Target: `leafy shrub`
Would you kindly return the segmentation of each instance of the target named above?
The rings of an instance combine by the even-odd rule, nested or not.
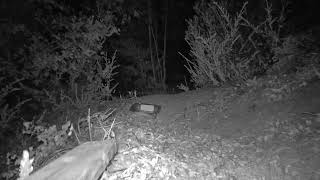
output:
[[[274,49],[275,53],[274,58],[276,62],[268,72],[270,73],[279,72],[289,73],[290,72],[297,72],[304,71],[303,68],[309,68],[309,70],[313,68],[317,69],[319,64],[318,61],[319,57],[318,55],[320,51],[320,47],[317,43],[316,38],[311,34],[299,34],[297,35],[291,35],[286,37],[281,40],[281,44],[276,48]],[[307,66],[312,66],[311,68]]]
[[[115,61],[115,56],[108,58],[106,53],[103,52],[103,44],[107,38],[118,31],[112,24],[108,18],[100,22],[91,17],[74,17],[72,18],[66,17],[59,21],[53,18],[52,22],[47,21],[45,25],[49,25],[53,27],[50,39],[41,34],[32,35],[32,41],[29,50],[32,53],[31,78],[46,84],[40,84],[50,91],[57,88],[63,90],[65,94],[74,99],[77,99],[75,92],[78,92],[78,89],[74,90],[75,84],[83,94],[89,93],[91,100],[100,100],[105,96],[110,96],[115,87],[111,85],[112,77],[116,68]],[[98,92],[100,97],[94,97]],[[74,91],[67,91],[69,89]]]
[[[196,86],[203,86],[209,83],[216,85],[229,81],[243,82],[255,74],[264,72],[269,68],[270,64],[274,63],[273,58],[276,48],[281,45],[280,36],[280,32],[283,26],[284,18],[284,7],[278,16],[274,18],[270,4],[266,0],[266,15],[264,21],[253,24],[245,17],[246,13],[246,7],[247,3],[244,3],[242,7],[238,13],[234,15],[228,11],[226,6],[223,6],[212,0],[208,2],[200,1],[193,7],[196,14],[192,19],[188,20],[188,29],[186,32],[185,38],[191,49],[190,54],[193,59],[190,60],[185,57],[187,64],[186,68],[191,75],[192,80]]]
[[[231,17],[227,10],[212,0],[207,4],[203,1],[200,2],[196,4],[194,8],[196,14],[192,19],[188,21],[188,29],[185,38],[191,48],[191,54],[196,62],[194,62],[187,60],[188,64],[187,68],[197,86],[201,86],[210,82],[214,84],[218,84],[227,80],[241,78],[241,76],[245,76],[244,69],[242,69],[241,62],[245,62],[239,58],[239,51],[236,47],[241,38],[241,35],[239,30],[241,19],[245,11],[245,4],[235,18]]]
[[[0,65],[4,68],[0,76],[10,80],[23,77],[19,84],[24,91],[18,97],[32,97],[34,101],[43,103],[42,108],[50,108],[54,105],[60,105],[68,103],[72,106],[81,108],[93,102],[108,99],[111,95],[117,85],[113,80],[117,66],[115,53],[105,52],[104,45],[110,36],[119,31],[113,23],[113,17],[109,11],[103,11],[96,16],[92,16],[80,13],[76,15],[72,14],[72,10],[65,8],[66,6],[57,1],[28,1],[29,5],[35,9],[34,21],[32,25],[26,24],[22,25],[11,23],[10,20],[1,22],[1,37],[5,38],[0,44],[1,49],[0,54]]]
[[[30,156],[34,158],[34,164],[35,170],[40,168],[49,161],[48,157],[57,151],[56,150],[62,147],[65,147],[68,141],[69,133],[70,121],[69,121],[63,125],[61,130],[58,130],[55,125],[48,127],[39,124],[41,123],[40,121],[36,123],[34,122],[24,122],[23,125],[24,127],[22,131],[22,134],[31,138],[35,138],[37,146],[35,147],[29,147],[28,151],[30,151]],[[6,171],[1,173],[0,177],[7,179],[14,179],[18,178],[20,161],[21,161],[20,155],[13,152],[8,152],[6,157],[7,159],[6,164],[7,168]]]
[[[17,59],[22,57],[23,50],[21,46],[17,43],[12,42],[13,40],[18,39],[16,36],[22,35],[25,30],[25,26],[20,24],[15,24],[5,21],[0,23],[0,80],[0,121],[1,125],[0,130],[0,142],[4,137],[4,133],[8,131],[14,129],[11,127],[16,127],[16,122],[21,120],[21,109],[24,104],[31,100],[26,97],[17,97],[14,95],[21,92],[23,88],[19,85],[24,79],[23,74],[19,71],[19,67],[15,64]],[[14,55],[11,54],[12,50],[10,48],[15,45]]]
[[[259,22],[253,23],[246,19],[242,19],[244,20],[243,26],[248,27],[251,32],[246,36],[252,47],[257,50],[256,58],[252,63],[250,68],[253,73],[259,75],[265,73],[272,65],[278,61],[278,57],[276,56],[277,50],[283,43],[283,38],[287,35],[282,31],[286,25],[284,20],[286,19],[285,14],[289,4],[285,1],[281,1],[281,8],[279,12],[275,12],[272,8],[272,4],[270,4],[268,0],[265,0],[265,14],[264,19]]]
[[[21,89],[17,87],[17,85],[20,80],[17,80],[12,82],[7,83],[7,85],[1,87],[0,92],[0,121],[1,125],[0,130],[0,135],[1,139],[3,138],[3,134],[10,126],[13,120],[15,120],[19,119],[20,112],[21,108],[21,106],[30,100],[31,99],[27,99],[19,102],[15,104],[9,104],[6,102],[6,98],[12,93]],[[0,79],[0,83],[2,84],[6,84],[5,81],[7,79],[1,78]]]
[[[25,122],[24,124],[24,128],[22,133],[31,137],[35,136],[37,140],[40,145],[35,148],[30,149],[33,150],[30,152],[32,157],[35,157],[35,167],[38,168],[42,165],[42,163],[51,153],[55,152],[56,149],[63,147],[65,147],[68,140],[69,129],[70,125],[70,120],[63,125],[62,126],[61,130],[58,130],[56,126],[55,125],[49,126],[51,127],[46,127],[42,125],[39,125],[33,122]]]
[[[26,111],[30,109],[22,109],[22,105],[33,110],[41,111],[45,109],[50,113],[57,110],[67,111],[69,107],[82,109],[92,104],[109,98],[117,85],[113,80],[117,67],[116,56],[116,52],[106,52],[104,45],[108,38],[119,31],[113,23],[113,17],[109,11],[105,11],[105,13],[99,13],[99,16],[91,16],[86,13],[80,13],[76,14],[58,1],[27,1],[28,7],[34,7],[34,15],[31,25],[27,23],[23,25],[15,24],[15,22],[5,20],[0,22],[0,38],[4,37],[0,44],[0,68],[0,81],[1,85],[0,90],[0,103],[1,123],[0,134],[2,139],[4,130],[12,129],[10,138],[6,137],[5,151],[10,151],[14,154],[13,147],[7,145],[17,145],[17,143],[10,141],[24,142],[24,147],[27,146],[26,136],[20,134],[23,121],[30,121],[33,116],[39,112],[18,113],[23,110]],[[34,136],[41,137],[41,142],[47,149],[42,152],[54,150],[52,144],[59,145],[59,141],[58,134],[63,140],[66,133],[60,131],[55,128],[47,129],[43,127],[42,131],[37,132]],[[15,149],[21,150],[20,143]],[[26,102],[31,98],[33,104]],[[4,157],[0,156],[3,163]]]

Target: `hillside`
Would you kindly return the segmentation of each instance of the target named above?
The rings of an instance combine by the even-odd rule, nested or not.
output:
[[[157,163],[153,168],[146,170],[149,177],[161,177],[160,169],[166,168],[166,176],[182,179],[320,179],[320,158],[319,154],[320,146],[319,140],[320,126],[320,81],[316,78],[307,80],[301,79],[296,76],[285,75],[280,77],[270,75],[253,81],[245,88],[231,86],[201,89],[173,95],[154,95],[131,99],[117,120],[122,123],[117,127],[120,143],[120,153],[116,156],[116,160],[110,168],[116,170],[121,167],[127,170],[129,162],[135,162],[136,166],[131,176],[143,173],[140,168],[150,163],[145,163],[138,161],[144,158],[151,161],[158,157]],[[156,119],[127,111],[129,106],[134,102],[140,102],[157,104],[163,106]],[[135,153],[131,153],[134,148]],[[117,178],[122,173],[118,173]]]

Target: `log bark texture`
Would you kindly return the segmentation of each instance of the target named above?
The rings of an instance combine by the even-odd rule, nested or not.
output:
[[[98,141],[88,142],[80,145],[68,152],[39,170],[32,174],[23,180],[97,180],[104,171],[107,166],[116,154],[118,149],[117,144],[115,140],[107,140],[105,141]]]

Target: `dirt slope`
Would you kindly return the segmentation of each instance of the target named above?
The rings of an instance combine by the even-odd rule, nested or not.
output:
[[[144,137],[139,138],[139,143],[145,145],[150,144],[164,154],[170,154],[179,161],[189,164],[189,173],[177,179],[313,179],[320,179],[320,100],[320,81],[316,79],[305,81],[300,81],[291,77],[267,77],[253,83],[246,88],[233,87],[213,88],[202,89],[173,95],[159,95],[147,96],[135,99],[131,102],[143,102],[161,105],[162,109],[155,120],[128,112],[127,116],[130,120],[130,127],[136,126],[147,132],[160,135],[165,140],[141,141]],[[190,175],[191,170],[196,173]]]

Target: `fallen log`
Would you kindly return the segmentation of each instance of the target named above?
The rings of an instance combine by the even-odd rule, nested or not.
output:
[[[115,140],[107,140],[105,141],[98,141],[88,142],[80,145],[68,152],[39,170],[24,179],[25,180],[97,180],[102,174],[109,163],[113,158],[117,152],[118,148]]]

